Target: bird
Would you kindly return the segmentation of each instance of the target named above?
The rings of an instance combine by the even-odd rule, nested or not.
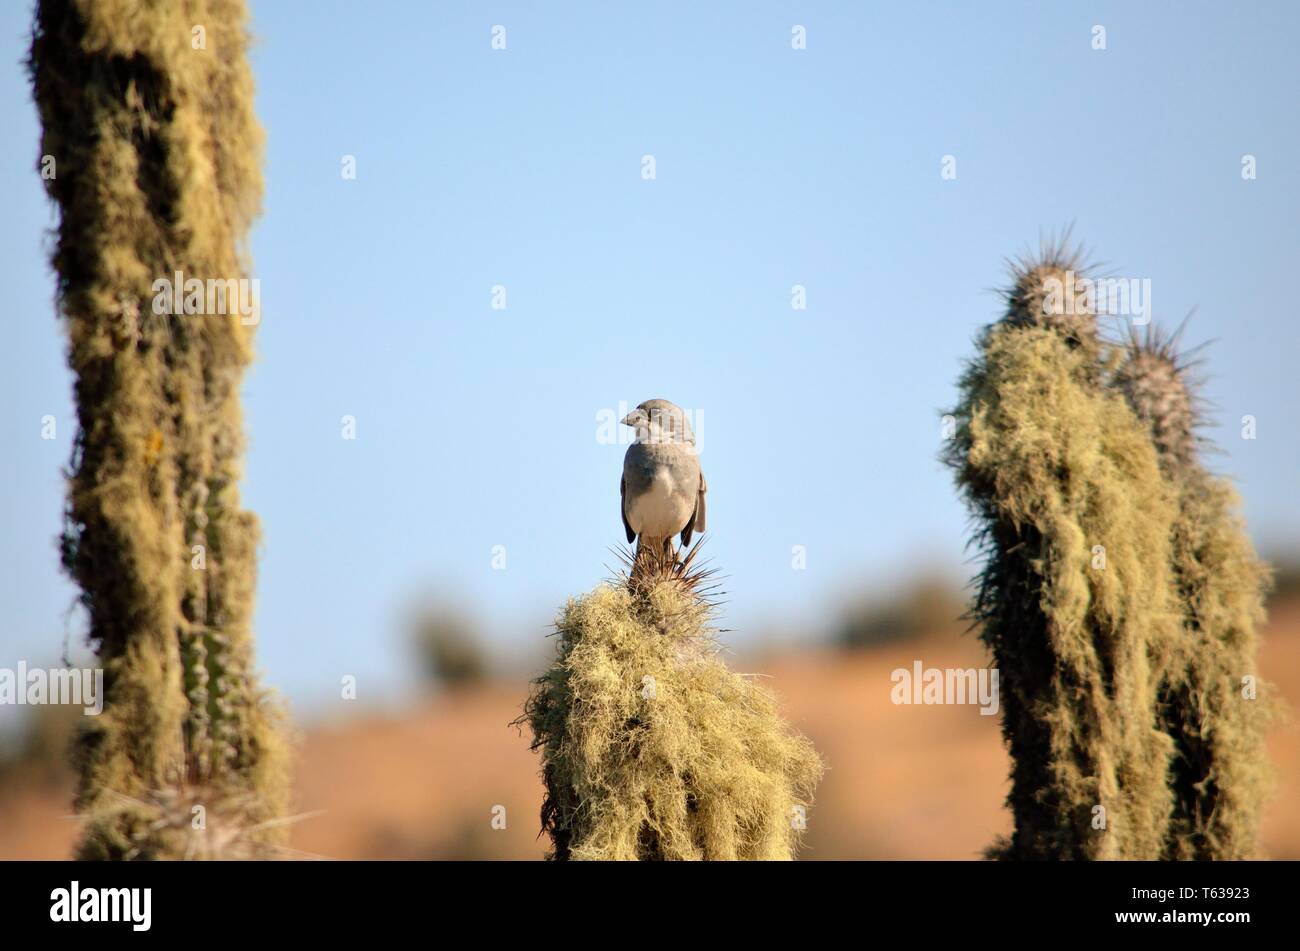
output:
[[[640,404],[620,421],[634,430],[635,439],[625,455],[620,491],[622,518],[628,543],[637,542],[636,555],[647,549],[675,561],[671,537],[680,534],[683,548],[689,544],[693,533],[703,533],[706,526],[706,482],[700,466],[694,434],[683,410],[667,399],[651,399]]]

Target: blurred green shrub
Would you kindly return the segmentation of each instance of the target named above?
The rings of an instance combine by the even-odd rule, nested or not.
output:
[[[894,595],[868,597],[849,607],[844,613],[835,630],[834,642],[846,648],[854,649],[920,638],[932,633],[946,631],[959,623],[966,610],[965,600],[957,587],[938,575],[922,575]]]
[[[491,666],[476,627],[463,615],[449,609],[434,608],[418,611],[412,624],[412,639],[426,677],[430,683],[452,688],[480,682],[488,678]]]

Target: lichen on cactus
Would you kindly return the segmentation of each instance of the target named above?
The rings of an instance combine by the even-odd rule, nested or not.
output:
[[[61,214],[53,257],[77,401],[78,435],[71,462],[63,553],[66,568],[78,584],[105,679],[106,707],[81,733],[78,806],[87,821],[80,853],[90,858],[168,857],[149,830],[157,824],[158,804],[196,795],[216,812],[232,801],[255,841],[274,841],[281,833],[269,822],[285,805],[284,757],[275,709],[253,674],[251,622],[257,524],[237,494],[243,441],[238,386],[251,356],[252,323],[245,313],[159,314],[156,282],[180,274],[208,282],[236,282],[248,273],[243,243],[260,200],[261,133],[253,114],[243,0],[195,0],[186,4],[122,0],[38,0],[29,67],[43,127],[42,153],[54,157],[57,171],[45,183]]]
[[[976,518],[976,543],[985,558],[972,613],[1001,673],[1003,730],[1013,762],[1008,803],[1015,819],[1013,836],[989,849],[990,857],[1056,859],[1159,858],[1164,846],[1173,799],[1166,780],[1173,745],[1156,720],[1156,694],[1180,633],[1170,585],[1170,530],[1175,514],[1173,495],[1162,478],[1152,441],[1122,398],[1104,385],[1095,315],[1077,310],[1058,321],[1044,305],[1048,278],[1073,267],[1074,256],[1054,252],[1016,267],[1004,318],[984,330],[978,355],[961,380],[956,431],[944,454]]]
[[[790,731],[779,716],[773,696],[750,679],[730,671],[719,658],[710,624],[711,604],[699,594],[699,575],[660,565],[671,577],[651,577],[645,569],[569,602],[556,624],[559,638],[555,663],[536,681],[521,721],[531,726],[534,750],[540,750],[546,795],[541,822],[552,843],[550,858],[561,860],[754,860],[794,858],[823,765],[808,740]]]
[[[1197,426],[1203,418],[1191,361],[1177,352],[1178,334],[1167,336],[1152,327],[1145,335],[1131,334],[1113,381],[1151,433],[1165,477],[1177,493],[1177,516],[1172,533],[1172,565],[1181,611],[1183,639],[1160,697],[1161,723],[1176,745],[1169,778],[1176,798],[1164,858],[1168,859],[1241,859],[1256,856],[1259,815],[1271,776],[1264,745],[1265,730],[1278,711],[1268,686],[1258,681],[1256,665],[1257,629],[1263,618],[1268,571],[1255,554],[1238,513],[1239,503],[1228,480],[1210,474],[1199,460]]]

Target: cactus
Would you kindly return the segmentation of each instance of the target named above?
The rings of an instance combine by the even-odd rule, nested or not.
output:
[[[1082,269],[1062,244],[1015,266],[1004,318],[983,331],[979,355],[961,379],[956,431],[944,454],[978,522],[975,542],[985,555],[972,613],[1001,673],[1004,734],[1013,762],[1008,802],[1014,817],[1014,835],[988,850],[991,858],[1160,858],[1174,801],[1166,779],[1173,745],[1156,718],[1156,698],[1180,636],[1170,574],[1170,532],[1177,510],[1147,430],[1119,394],[1105,385],[1105,351],[1092,313],[1047,306],[1047,279]]]
[[[1219,859],[1253,856],[1260,808],[1269,774],[1263,747],[1264,729],[1276,713],[1265,686],[1253,683],[1256,630],[1268,577],[1244,531],[1231,485],[1207,472],[1199,460],[1201,409],[1189,360],[1177,354],[1177,335],[1131,332],[1123,347],[1110,346],[1097,332],[1095,312],[1048,299],[1080,269],[1077,256],[1058,244],[1015,266],[1004,319],[983,332],[980,355],[963,377],[956,434],[944,454],[976,516],[985,563],[972,611],[1002,673],[1004,729],[1012,757],[1013,837],[989,849],[990,857]],[[1087,820],[1096,805],[1107,810],[1104,831]]]
[[[1078,249],[1071,249],[1068,230],[1058,242],[1044,242],[1036,256],[1024,255],[1011,264],[1012,282],[1003,292],[1006,305],[1003,323],[1015,327],[1037,327],[1050,329],[1072,349],[1081,349],[1090,362],[1084,365],[1084,372],[1090,373],[1101,352],[1101,344],[1095,312],[1081,299],[1070,293],[1076,277],[1086,275],[1091,269]]]
[[[251,615],[258,525],[241,506],[237,487],[243,439],[237,387],[251,356],[251,327],[241,314],[171,316],[156,309],[157,282],[178,272],[204,280],[237,280],[247,273],[243,244],[260,200],[261,133],[253,114],[243,0],[197,0],[186,4],[127,0],[39,0],[29,66],[43,127],[42,152],[56,159],[56,175],[45,183],[61,214],[53,260],[74,378],[79,428],[71,464],[62,560],[81,590],[93,644],[105,672],[106,710],[81,732],[77,805],[87,822],[79,852],[85,858],[180,857],[197,854],[256,854],[258,844],[277,842],[285,794],[284,759],[274,706],[258,686],[252,666]],[[222,829],[220,849],[197,826]]]
[[[1177,353],[1178,333],[1168,337],[1153,329],[1141,337],[1132,331],[1113,382],[1151,432],[1164,474],[1177,493],[1178,513],[1172,536],[1172,561],[1184,629],[1180,656],[1161,692],[1160,705],[1163,727],[1177,746],[1170,775],[1176,801],[1164,857],[1171,859],[1238,859],[1254,857],[1260,807],[1271,776],[1264,750],[1264,730],[1276,712],[1264,685],[1255,684],[1255,693],[1243,690],[1243,678],[1255,676],[1256,629],[1263,618],[1268,571],[1257,559],[1237,512],[1238,504],[1230,483],[1207,472],[1199,460],[1197,429],[1202,417],[1193,370],[1196,365]]]
[[[710,624],[711,606],[699,589],[705,574],[690,568],[694,550],[683,563],[638,564],[620,582],[604,585],[568,604],[557,622],[559,640],[555,664],[536,681],[522,718],[533,729],[533,749],[541,751],[546,794],[541,823],[552,841],[552,859],[707,859],[728,860],[793,858],[805,825],[806,811],[823,766],[808,740],[790,733],[778,714],[773,697],[749,679],[729,671],[719,657]]]
[[[1153,326],[1144,336],[1131,328],[1125,344],[1122,360],[1116,368],[1111,381],[1120,391],[1137,416],[1147,425],[1158,452],[1162,470],[1171,477],[1177,477],[1198,466],[1196,428],[1204,421],[1192,373],[1199,362],[1178,356],[1177,345],[1182,329],[1169,337]]]

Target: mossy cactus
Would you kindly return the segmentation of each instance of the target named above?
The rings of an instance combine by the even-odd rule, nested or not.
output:
[[[546,796],[541,822],[552,842],[551,858],[625,860],[754,860],[794,858],[823,766],[808,740],[791,732],[781,720],[773,696],[748,678],[730,671],[719,658],[710,625],[710,607],[679,568],[664,568],[669,577],[636,572],[637,579],[602,586],[568,604],[557,623],[559,639],[555,664],[536,682],[523,716],[533,731],[533,748],[541,751]]]
[[[238,386],[251,356],[252,324],[247,312],[174,316],[156,309],[157,282],[181,274],[227,287],[247,276],[243,242],[260,200],[261,132],[254,117],[243,0],[195,0],[186,4],[122,0],[38,0],[29,69],[43,126],[42,152],[56,163],[45,185],[61,211],[54,258],[80,425],[70,467],[64,563],[80,588],[105,680],[106,709],[82,731],[78,806],[88,820],[80,854],[94,858],[166,857],[171,849],[150,837],[161,804],[198,794],[215,812],[238,800],[239,821],[260,831],[250,840],[273,841],[278,827],[264,825],[282,810],[285,795],[284,760],[275,712],[253,674],[251,623],[257,520],[240,506],[238,484],[243,441]]]
[[[1113,381],[1140,419],[1149,427],[1165,476],[1177,494],[1177,515],[1172,534],[1172,566],[1182,612],[1183,635],[1180,654],[1160,695],[1162,725],[1176,746],[1170,776],[1175,798],[1165,857],[1171,859],[1241,859],[1255,856],[1259,813],[1271,777],[1264,746],[1265,730],[1277,711],[1268,686],[1258,681],[1256,665],[1257,627],[1263,620],[1268,571],[1255,554],[1239,515],[1237,497],[1227,480],[1211,475],[1199,460],[1197,426],[1202,418],[1192,363],[1177,353],[1177,334],[1168,337],[1153,329],[1141,337],[1132,333]]]
[[[978,354],[961,381],[956,433],[944,453],[977,520],[976,542],[985,558],[972,613],[1001,673],[1003,730],[1013,761],[1008,803],[1015,819],[1013,836],[989,850],[993,858],[1157,859],[1163,851],[1174,801],[1166,780],[1173,744],[1157,722],[1156,695],[1180,634],[1170,577],[1170,530],[1177,510],[1146,429],[1118,393],[1104,386],[1103,350],[1093,314],[1076,312],[1056,320],[1044,304],[1048,281],[1070,267],[1074,257],[1055,252],[1017,266],[1003,319],[983,331]]]
[[[1219,859],[1253,856],[1260,808],[1269,777],[1262,739],[1276,707],[1255,675],[1255,651],[1267,574],[1246,536],[1231,485],[1207,472],[1199,460],[1201,411],[1191,363],[1177,352],[1177,335],[1131,333],[1124,346],[1109,345],[1097,331],[1096,314],[1081,300],[1068,302],[1079,257],[1057,245],[1016,264],[1004,319],[982,333],[979,355],[962,379],[957,430],[944,455],[977,517],[977,541],[986,559],[972,612],[1002,674],[1004,731],[1012,757],[1013,836],[989,849],[990,857]]]

